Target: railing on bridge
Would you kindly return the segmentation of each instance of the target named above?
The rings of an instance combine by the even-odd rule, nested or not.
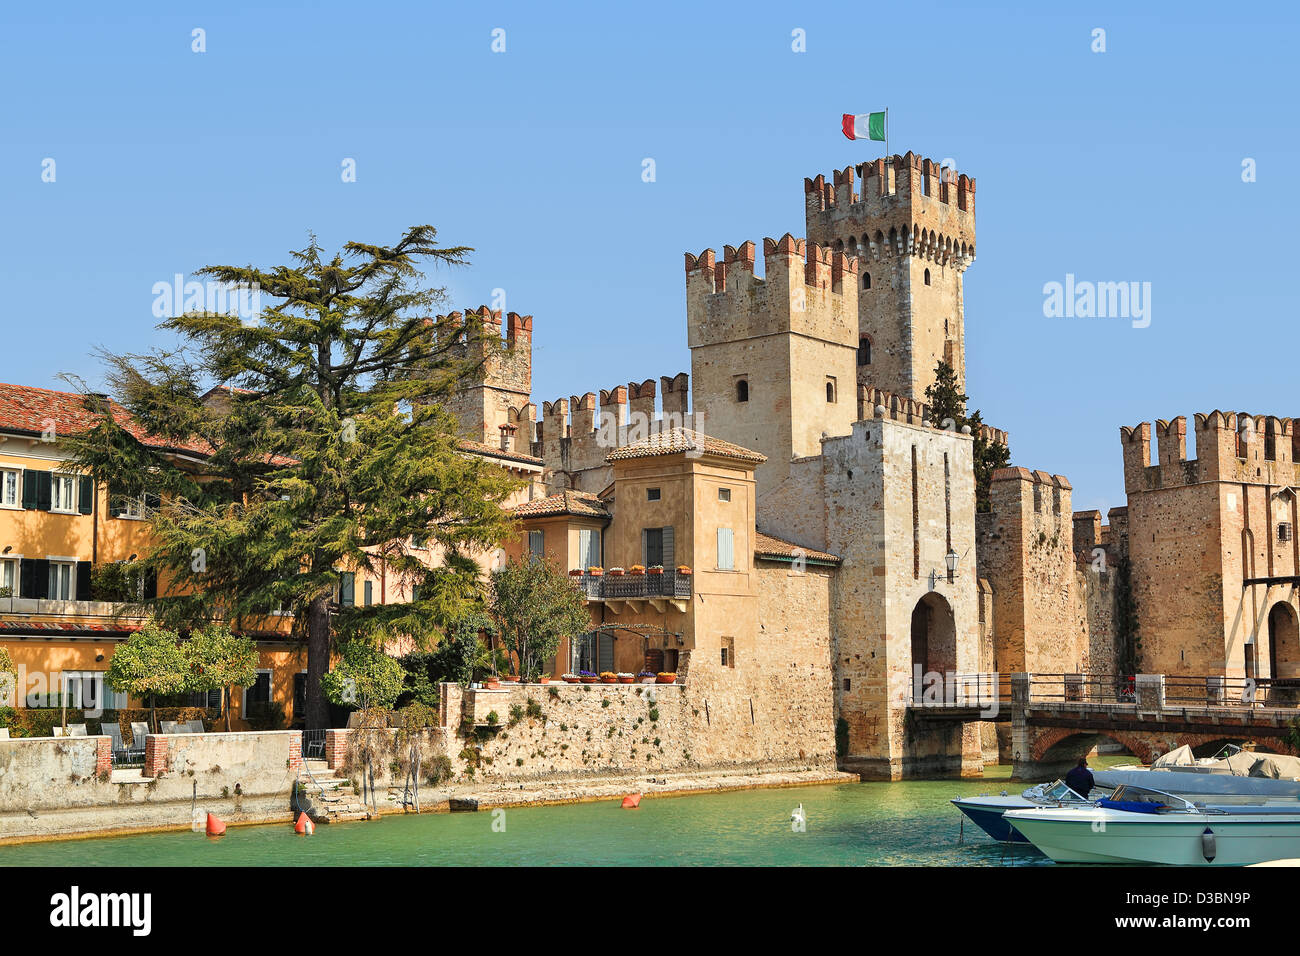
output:
[[[906,705],[911,708],[966,709],[989,709],[1001,704],[1009,704],[1012,699],[1012,675],[990,672],[970,673],[940,672],[920,673],[916,672],[910,685]]]
[[[1300,707],[1300,679],[1243,678],[1218,676],[1093,674],[1089,673],[1045,674],[1029,674],[1029,701],[1089,704],[1137,704],[1154,708],[1295,708]]]

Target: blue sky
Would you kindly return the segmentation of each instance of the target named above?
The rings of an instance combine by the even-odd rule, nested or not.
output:
[[[1129,3],[1043,10],[1027,5],[636,4],[617,9],[539,4],[228,2],[9,4],[0,13],[0,327],[0,380],[56,388],[64,371],[98,379],[97,345],[125,352],[165,343],[151,313],[153,284],[212,263],[280,264],[314,230],[327,250],[353,239],[391,243],[411,224],[434,223],[445,241],[476,247],[471,268],[429,277],[449,287],[455,307],[474,307],[504,288],[507,309],[535,315],[534,400],[540,401],[689,369],[681,253],[804,230],[802,179],[881,154],[881,145],[844,140],[839,114],[890,107],[892,149],[947,159],[977,179],[978,259],[965,276],[968,391],[988,422],[1011,430],[1014,463],[1067,475],[1077,509],[1124,504],[1118,426],[1223,407],[1286,416],[1300,413],[1287,363],[1296,308],[1289,273],[1298,190],[1285,162],[1300,149],[1292,92],[1296,14],[1282,4],[1181,4],[1134,13]],[[1043,286],[1070,273],[1083,280],[1151,282],[1151,326],[1138,330],[1126,319],[1044,318]],[[493,29],[505,29],[506,53],[491,52]],[[191,52],[193,29],[205,30],[206,53]],[[641,181],[645,157],[656,160],[656,182]],[[792,52],[793,30],[806,30],[806,52]],[[1244,159],[1255,160],[1257,182],[1242,182]],[[356,160],[356,182],[341,181],[346,158]],[[1105,29],[1106,52],[1092,52],[1095,28]],[[55,160],[55,182],[42,182],[44,159]]]

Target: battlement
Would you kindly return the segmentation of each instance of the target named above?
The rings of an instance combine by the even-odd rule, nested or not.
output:
[[[528,400],[531,387],[531,372],[533,316],[510,312],[505,315],[485,305],[465,312],[455,311],[428,321],[444,344],[450,344],[450,354],[473,364],[473,371],[467,373],[466,381],[448,403],[465,436],[484,443],[492,444],[503,440],[499,426],[510,423],[509,413]],[[506,335],[502,341],[503,317]]]
[[[823,174],[804,181],[807,235],[809,240],[875,261],[901,255],[919,256],[964,270],[975,258],[975,179],[910,152],[833,171],[830,183]],[[860,195],[853,186],[859,176],[863,185]]]
[[[611,451],[672,427],[693,427],[693,419],[687,409],[689,398],[689,374],[682,372],[674,376],[662,376],[657,385],[662,388],[662,412],[656,413],[657,383],[654,378],[542,403],[540,417],[534,404],[518,410],[525,435],[531,436],[530,453],[544,460],[547,479],[558,486],[598,492],[608,482],[606,457]],[[594,472],[595,476],[584,480],[583,472]]]
[[[1152,424],[1146,421],[1134,426],[1121,426],[1126,492],[1133,493],[1213,481],[1292,485],[1295,481],[1295,463],[1300,457],[1300,439],[1293,419],[1215,410],[1194,415],[1195,458],[1187,458],[1187,419],[1183,416],[1155,422],[1157,461],[1151,461]]]
[[[781,332],[793,332],[856,348],[858,339],[857,259],[787,234],[778,239],[763,239],[764,277],[755,275],[756,244],[750,240],[737,246],[725,246],[722,263],[711,248],[697,255],[685,253],[689,340],[691,348]]]
[[[858,385],[858,420],[885,418],[910,424],[942,427],[942,423],[936,423],[932,420],[931,409],[928,404],[867,385]],[[980,424],[970,434],[986,441],[1009,446],[1009,435],[1007,431]]]

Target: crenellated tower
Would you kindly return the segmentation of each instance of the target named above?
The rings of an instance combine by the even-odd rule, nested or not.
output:
[[[752,241],[725,247],[721,263],[712,249],[685,257],[689,339],[697,427],[706,433],[764,453],[769,458],[756,472],[760,497],[777,486],[787,475],[791,459],[820,454],[822,437],[849,434],[858,411],[854,361],[858,335],[857,260],[787,234],[780,239],[764,239],[764,276],[755,275],[756,247]]]
[[[458,312],[438,317],[438,325],[450,330],[460,338],[458,349],[461,356],[476,365],[469,384],[459,390],[449,403],[450,409],[458,420],[464,437],[495,446],[504,441],[501,425],[518,425],[524,408],[530,403],[533,317],[510,312],[505,316],[506,324],[504,341],[502,337],[502,312],[483,306],[464,315]],[[527,442],[529,436],[517,436],[514,441]]]
[[[908,152],[835,171],[829,184],[823,175],[805,181],[807,240],[858,258],[859,349],[856,375],[859,383],[922,402],[940,358],[955,367],[960,385],[965,383],[963,273],[975,258],[975,179]]]

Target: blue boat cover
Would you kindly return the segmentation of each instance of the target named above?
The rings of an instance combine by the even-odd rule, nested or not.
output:
[[[1131,812],[1153,814],[1158,813],[1161,809],[1165,809],[1165,805],[1161,804],[1142,801],[1114,800],[1102,798],[1098,801],[1098,805],[1104,808]]]

